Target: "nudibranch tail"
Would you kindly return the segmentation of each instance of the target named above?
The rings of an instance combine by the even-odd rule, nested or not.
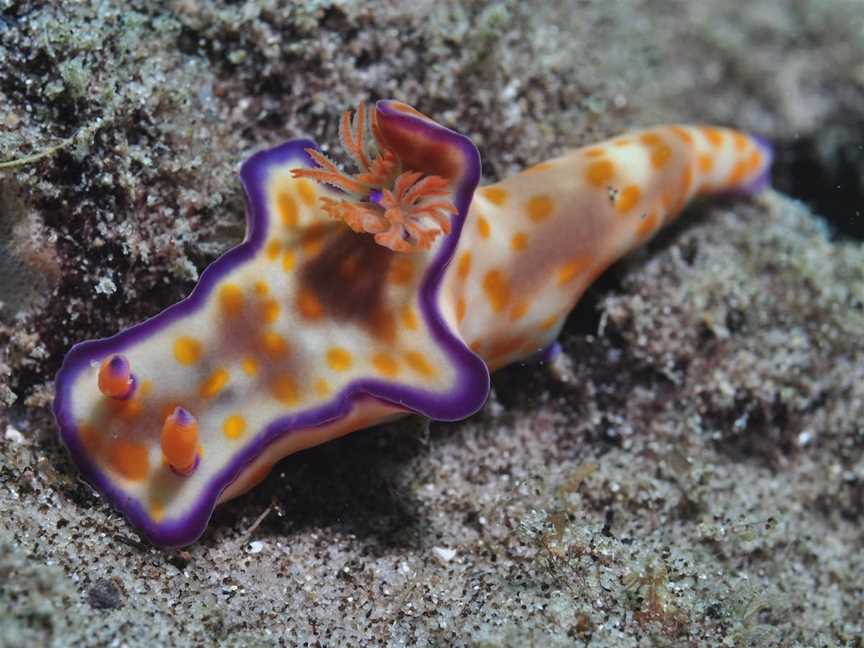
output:
[[[319,151],[310,148],[305,150],[320,167],[316,169],[300,168],[292,170],[293,177],[310,179],[331,185],[349,194],[348,198],[336,199],[328,197],[321,198],[323,210],[331,216],[346,223],[353,231],[373,234],[377,243],[398,252],[409,252],[416,249],[429,250],[438,235],[450,233],[450,219],[458,210],[454,204],[445,198],[451,193],[448,180],[438,175],[426,175],[421,171],[407,170],[397,152],[385,146],[378,111],[372,111],[371,126],[367,126],[366,106],[361,102],[352,120],[350,110],[343,113],[340,123],[340,138],[344,147],[359,168],[359,172],[354,176],[347,175]],[[371,159],[367,151],[366,131],[371,130],[372,139],[377,151]]]
[[[477,190],[446,286],[461,335],[492,369],[543,349],[553,342],[569,311],[590,284],[610,264],[645,241],[666,224],[673,221],[692,197],[723,192],[755,191],[766,184],[771,160],[771,148],[762,140],[728,128],[669,125],[632,133],[581,149],[537,165],[513,177]]]

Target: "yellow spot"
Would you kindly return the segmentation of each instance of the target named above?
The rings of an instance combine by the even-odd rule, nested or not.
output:
[[[221,367],[214,370],[206,380],[201,384],[199,392],[202,398],[212,398],[222,391],[229,381],[230,375],[226,369]]]
[[[282,260],[282,267],[285,272],[290,272],[294,269],[295,265],[295,256],[293,252],[289,250],[284,253]]]
[[[261,347],[264,353],[273,359],[283,358],[289,351],[289,346],[286,340],[277,333],[270,331],[265,331],[261,337]]]
[[[508,196],[507,191],[502,188],[494,186],[491,186],[480,189],[480,194],[497,206],[503,205],[506,201]]]
[[[564,264],[559,270],[557,275],[558,281],[558,285],[562,286],[572,281],[589,267],[590,262],[589,258],[581,257],[572,260]]]
[[[277,300],[270,298],[263,302],[262,307],[262,318],[267,323],[271,323],[277,320],[280,312],[280,305]]]
[[[351,354],[345,349],[341,347],[331,347],[327,352],[326,357],[328,365],[335,371],[343,372],[351,368],[353,361]]]
[[[620,192],[615,205],[618,212],[622,214],[626,213],[634,208],[641,198],[641,191],[637,185],[629,185]]]
[[[483,288],[489,301],[493,311],[500,313],[505,309],[509,302],[510,298],[510,289],[508,281],[502,272],[498,270],[491,270],[485,276],[483,282]]]
[[[414,272],[414,266],[410,258],[405,255],[397,255],[392,261],[389,273],[389,278],[392,283],[398,285],[404,285],[410,283],[413,278]]]
[[[436,372],[435,368],[421,352],[415,351],[410,351],[405,353],[404,358],[409,367],[421,375],[428,377],[434,376]]]
[[[219,300],[222,311],[226,316],[233,317],[239,315],[243,308],[244,304],[244,297],[241,289],[237,284],[229,283],[224,285],[220,288],[219,295]]]
[[[544,171],[553,169],[555,165],[549,162],[544,162],[535,165],[525,170],[524,173],[536,173]]]
[[[489,223],[485,217],[479,215],[477,223],[478,227],[478,231],[481,237],[485,239],[489,239],[491,229]]]
[[[602,148],[598,147],[593,147],[584,150],[583,155],[588,158],[593,158],[602,157],[606,154],[606,150]]]
[[[315,388],[316,392],[319,396],[324,397],[328,396],[331,392],[331,388],[327,380],[323,378],[319,378],[315,384]]]
[[[229,439],[235,440],[241,438],[245,432],[247,425],[245,418],[239,414],[232,414],[225,419],[223,423],[223,434]]]
[[[457,321],[461,323],[464,319],[466,310],[466,306],[464,298],[459,297],[456,304],[456,313]]]
[[[410,306],[406,306],[401,313],[402,324],[409,330],[416,330],[419,326],[419,319],[414,309]]]
[[[298,192],[303,203],[308,206],[314,206],[316,199],[316,192],[311,182],[305,179],[298,179],[297,184]]]
[[[511,246],[513,250],[518,252],[526,249],[528,245],[528,237],[526,233],[522,232],[518,232],[511,238]]]
[[[517,321],[523,317],[528,312],[529,308],[529,304],[526,302],[519,302],[513,307],[511,311],[510,316],[511,321]]]
[[[284,404],[291,405],[296,404],[299,400],[299,391],[296,383],[290,375],[281,374],[274,379],[271,386],[272,393],[275,398]]]
[[[457,277],[462,280],[466,279],[470,272],[472,259],[470,252],[466,251],[461,256],[458,263],[457,270]]]
[[[298,310],[304,318],[312,320],[320,319],[324,315],[324,310],[322,304],[315,294],[305,289],[301,289],[297,294],[296,302]]]
[[[386,353],[377,353],[373,355],[371,360],[374,368],[380,374],[386,377],[390,378],[394,377],[398,374],[399,368],[396,360]]]
[[[662,139],[657,133],[651,132],[647,132],[642,135],[639,139],[644,144],[651,147],[656,146],[662,143]]]
[[[597,187],[602,187],[608,184],[614,176],[614,167],[611,161],[607,160],[601,160],[590,164],[587,168],[585,178],[588,183]]]
[[[672,156],[672,150],[669,146],[662,144],[653,149],[651,153],[651,161],[653,168],[660,169],[667,165]]]
[[[262,280],[257,280],[253,285],[253,289],[256,295],[261,296],[266,296],[269,292],[269,287],[267,283]]]
[[[295,199],[288,193],[282,190],[277,197],[277,203],[279,214],[284,225],[292,228],[297,226],[298,220],[298,209]]]
[[[715,128],[710,127],[706,127],[702,129],[702,131],[705,137],[710,144],[716,148],[722,147],[724,138],[722,132]]]
[[[145,479],[149,471],[149,455],[148,448],[143,444],[118,438],[112,445],[109,456],[109,462],[113,470],[125,478],[132,481],[140,481]]]
[[[526,204],[526,210],[530,219],[536,223],[539,223],[547,219],[552,213],[554,209],[554,204],[552,200],[548,195],[543,194],[539,194],[531,197]]]
[[[693,137],[689,131],[685,128],[680,126],[671,127],[672,132],[676,134],[684,143],[689,144],[693,144]]]
[[[174,356],[177,362],[182,365],[188,366],[196,363],[200,360],[202,348],[201,344],[197,339],[187,336],[181,336],[174,342]]]
[[[152,498],[149,505],[149,514],[152,520],[158,523],[164,519],[165,515],[165,503],[160,499],[156,498]]]
[[[269,261],[273,261],[278,257],[282,247],[281,241],[275,239],[268,242],[265,248],[265,254]]]
[[[699,170],[703,173],[709,173],[713,168],[714,162],[713,157],[709,154],[701,154],[698,159]]]
[[[637,234],[639,238],[643,238],[653,233],[656,228],[658,218],[656,212],[652,211],[646,217],[642,218],[637,228]]]
[[[242,370],[249,376],[253,376],[257,374],[258,370],[258,361],[251,357],[247,357],[242,360],[241,365]]]

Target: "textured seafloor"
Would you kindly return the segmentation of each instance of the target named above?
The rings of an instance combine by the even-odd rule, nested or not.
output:
[[[0,0],[0,160],[38,157],[0,170],[0,646],[73,645],[861,646],[864,632],[864,200],[864,17],[859,0],[464,2],[55,2]],[[778,145],[778,188],[810,201],[814,211],[776,191],[750,201],[695,204],[675,228],[606,274],[571,319],[562,340],[565,354],[553,367],[515,366],[495,375],[495,397],[480,414],[458,425],[410,421],[362,432],[287,459],[253,492],[219,510],[201,542],[180,552],[147,547],[76,473],[60,445],[48,410],[54,373],[70,343],[111,333],[157,312],[189,292],[201,268],[242,237],[243,202],[235,168],[250,151],[305,134],[334,145],[337,115],[360,99],[403,99],[475,139],[489,181],[572,146],[637,126],[670,121],[719,122],[763,133]]]

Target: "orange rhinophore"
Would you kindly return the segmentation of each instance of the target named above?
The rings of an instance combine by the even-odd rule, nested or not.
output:
[[[100,366],[98,377],[98,386],[103,395],[113,399],[121,400],[129,398],[135,390],[135,380],[128,361],[125,356],[115,354],[105,359]]]
[[[167,462],[176,473],[183,474],[188,474],[196,467],[199,459],[198,440],[198,425],[194,416],[182,407],[176,407],[173,413],[166,418],[163,426],[160,439],[162,452]]]

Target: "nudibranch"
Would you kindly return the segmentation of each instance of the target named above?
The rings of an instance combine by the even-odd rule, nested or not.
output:
[[[109,338],[78,344],[69,352],[57,377],[54,409],[62,440],[85,476],[155,544],[177,546],[194,542],[203,532],[215,506],[250,489],[285,455],[411,412],[444,421],[465,418],[483,406],[489,390],[489,371],[552,346],[569,311],[599,273],[673,219],[693,196],[712,192],[753,191],[765,185],[772,155],[766,143],[737,131],[716,127],[664,126],[628,134],[539,164],[501,182],[478,189],[480,156],[471,141],[399,101],[382,101],[343,116],[339,133],[357,171],[343,172],[309,140],[297,140],[254,154],[239,171],[248,202],[246,239],[207,268],[189,297],[149,320]]]

